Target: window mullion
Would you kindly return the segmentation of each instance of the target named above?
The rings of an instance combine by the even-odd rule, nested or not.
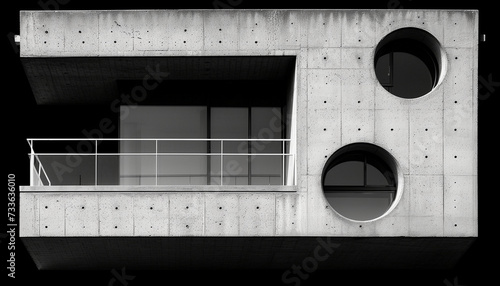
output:
[[[211,132],[211,108],[210,101],[208,101],[207,104],[207,138],[209,139],[212,137]],[[211,185],[211,170],[212,156],[208,154],[207,159],[207,185]],[[213,141],[207,140],[207,153],[209,154],[212,152],[211,147],[211,145]]]
[[[252,174],[251,153],[252,148],[251,147],[252,144],[251,141],[247,141],[247,152],[249,155],[247,156],[248,166],[248,185],[252,185]],[[247,118],[248,123],[247,121],[248,127],[247,134],[248,139],[252,139],[252,109],[250,105],[248,105]]]
[[[363,186],[366,187],[367,185],[367,156],[364,156],[364,160],[363,173],[364,173],[363,176]]]

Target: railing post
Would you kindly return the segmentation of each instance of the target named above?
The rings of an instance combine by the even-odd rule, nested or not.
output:
[[[224,147],[223,145],[223,141],[221,138],[220,146],[221,144],[220,149],[221,147],[220,154],[220,175],[221,183],[219,184],[223,185],[223,151]]]
[[[155,139],[155,184],[157,187],[158,183],[158,139]]]
[[[97,138],[95,141],[95,184],[97,187],[98,183],[98,159],[97,155],[98,157],[97,148]]]
[[[282,184],[284,187],[285,183],[285,140],[283,140],[282,143]]]
[[[294,153],[292,154],[293,158],[293,171],[294,175],[293,180],[294,178],[293,184],[296,185],[297,185],[298,180],[297,177],[298,177],[297,174],[297,165],[296,158],[297,160],[296,153]]]
[[[30,186],[33,186],[34,184],[34,167],[35,169],[34,160],[34,153],[33,144],[33,140],[28,140],[30,147],[30,182]]]

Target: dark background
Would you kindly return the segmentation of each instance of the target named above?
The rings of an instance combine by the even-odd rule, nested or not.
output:
[[[307,280],[302,281],[301,285],[454,285],[497,285],[500,278],[494,264],[498,264],[498,245],[495,238],[495,209],[493,204],[497,202],[498,185],[496,184],[498,155],[495,149],[498,118],[498,97],[500,86],[490,86],[490,90],[481,87],[480,94],[484,94],[479,101],[479,236],[468,251],[453,269],[441,270],[414,269],[410,270],[320,270],[313,272]],[[63,115],[60,108],[51,113],[53,107],[37,107],[19,59],[19,55],[8,36],[19,33],[19,10],[43,10],[44,0],[16,1],[2,1],[3,18],[2,33],[4,37],[2,43],[3,84],[1,97],[5,111],[4,120],[3,151],[7,155],[4,164],[5,178],[9,174],[16,174],[17,191],[19,185],[29,185],[29,167],[27,138],[60,137],[63,132],[66,137],[81,137],[81,130],[95,128],[99,122],[78,121],[89,112],[95,113],[97,118],[102,118],[109,113],[109,106],[86,108],[77,106],[67,109]],[[498,31],[498,13],[493,1],[478,0],[472,1],[383,0],[369,1],[364,0],[344,1],[297,1],[243,0],[233,8],[240,9],[378,9],[394,8],[417,9],[479,9],[479,34],[487,34],[487,42],[479,44],[479,77],[500,83]],[[284,270],[230,270],[208,271],[197,270],[181,271],[143,272],[127,269],[126,273],[135,277],[127,285],[239,285],[243,284],[260,285],[283,285],[281,278]],[[119,281],[109,284],[113,276],[111,269],[102,271],[38,271],[18,237],[16,241],[16,279],[8,279],[6,270],[8,255],[5,234],[6,220],[0,227],[2,280],[2,285],[124,285]],[[108,2],[92,0],[59,0],[58,10],[134,9],[214,9],[214,0],[164,1],[143,0],[128,2]],[[7,209],[7,194],[3,198],[2,213]],[[220,0],[220,4],[228,1]]]

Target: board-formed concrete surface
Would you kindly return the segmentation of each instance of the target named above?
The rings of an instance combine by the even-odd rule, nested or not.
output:
[[[77,82],[77,78],[104,78],[98,67],[104,62],[108,66],[123,59],[179,57],[295,57],[290,137],[296,161],[296,177],[291,186],[274,187],[186,186],[138,187],[116,186],[21,187],[21,236],[31,239],[49,237],[137,237],[145,236],[244,237],[262,236],[385,237],[467,237],[472,239],[477,236],[477,71],[478,11],[412,10],[182,10],[171,11],[155,10],[151,11],[21,11],[20,42],[22,61],[38,104],[77,103],[91,90],[101,88],[98,81],[79,95],[78,87],[65,86],[65,82]],[[344,218],[330,208],[321,188],[321,175],[328,158],[341,147],[354,142],[372,143],[385,149],[394,156],[398,166],[398,196],[391,211],[374,221],[360,222]],[[377,80],[373,65],[376,46],[388,33],[406,27],[422,29],[435,37],[441,45],[443,66],[441,81],[430,93],[415,99],[399,98],[386,91]],[[138,74],[133,68],[129,73],[124,68],[109,82]],[[74,65],[75,59],[87,59],[93,62],[93,66]],[[176,74],[165,66],[162,70]],[[191,67],[193,72],[202,67]]]

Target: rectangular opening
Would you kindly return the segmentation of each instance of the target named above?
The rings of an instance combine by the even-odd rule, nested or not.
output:
[[[291,124],[285,120],[291,118],[294,87],[293,75],[295,58],[286,57],[290,64],[279,66],[288,67],[287,71],[277,71],[277,74],[286,74],[286,77],[254,80],[225,80],[224,69],[220,68],[219,77],[211,80],[168,80],[150,94],[139,106],[122,106],[120,122],[120,153],[125,154],[129,152],[146,152],[146,145],[139,147],[139,142],[125,139],[155,139],[155,158],[154,162],[150,162],[153,158],[122,158],[119,168],[120,184],[147,182],[151,184],[167,185],[285,185],[289,183],[293,169],[289,166],[294,160],[289,155],[291,148]],[[122,91],[130,90],[139,82],[132,80],[121,80],[117,84]],[[262,64],[261,69],[270,75],[269,70],[277,67]],[[250,57],[243,57],[248,66]],[[233,64],[237,62],[238,57],[233,57]],[[256,65],[259,57],[255,57]]]
[[[91,139],[50,140],[34,140],[34,154],[31,158],[32,170],[32,182],[44,185],[294,185],[295,126],[293,121],[295,106],[294,93],[296,89],[294,56],[247,56],[243,57],[189,57],[157,58],[168,69],[169,75],[162,83],[147,91],[147,96],[127,106],[126,100],[120,100],[120,108],[113,113],[116,117],[118,138]],[[134,73],[126,74],[132,65],[144,62],[142,58],[127,60],[127,69],[121,71],[122,76],[115,79],[117,98],[132,94],[133,89],[143,85],[143,76],[137,77]]]

